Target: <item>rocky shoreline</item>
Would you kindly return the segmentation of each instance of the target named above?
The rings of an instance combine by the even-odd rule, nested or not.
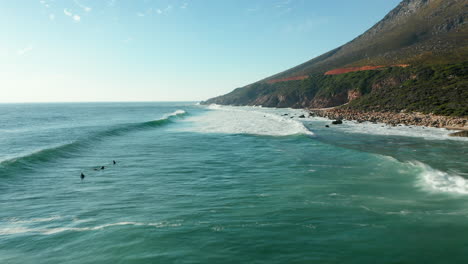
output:
[[[383,123],[394,126],[401,125],[408,125],[432,127],[441,128],[445,128],[453,130],[459,130],[468,131],[468,119],[460,117],[438,116],[437,115],[417,113],[404,113],[382,112],[365,112],[347,109],[331,108],[333,109],[308,109],[311,116],[323,117],[334,120],[352,120],[360,123],[364,122]],[[467,133],[458,133],[466,136]]]

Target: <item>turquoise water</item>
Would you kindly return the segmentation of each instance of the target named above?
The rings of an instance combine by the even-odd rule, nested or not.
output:
[[[468,186],[467,141],[449,139],[445,130],[402,127],[391,128],[376,124],[355,124],[348,122],[340,126],[324,127],[330,122],[323,119],[309,118],[299,119],[300,110],[238,107],[198,106],[192,103],[86,103],[80,104],[0,104],[0,263],[466,263],[468,259]],[[85,180],[80,180],[80,173],[85,173]]]

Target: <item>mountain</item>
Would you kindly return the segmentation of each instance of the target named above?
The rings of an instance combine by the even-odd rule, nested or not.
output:
[[[468,76],[467,72],[468,52],[468,2],[464,0],[404,0],[379,22],[363,34],[346,44],[300,65],[241,88],[236,89],[228,94],[207,100],[204,104],[257,105],[272,107],[318,108],[339,106],[346,104],[346,107],[364,110],[391,111],[417,111],[445,115],[468,116]]]

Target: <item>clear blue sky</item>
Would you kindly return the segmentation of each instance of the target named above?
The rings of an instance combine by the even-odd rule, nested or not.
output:
[[[362,33],[382,18],[401,1],[399,0],[183,0],[17,0],[0,2],[0,102],[107,101],[135,101],[200,100],[222,94],[297,65],[347,42]]]

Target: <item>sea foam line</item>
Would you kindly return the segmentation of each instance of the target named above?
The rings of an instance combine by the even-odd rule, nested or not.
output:
[[[428,190],[432,192],[439,192],[457,194],[468,194],[468,180],[459,175],[449,173],[437,170],[423,163],[417,161],[413,161],[408,163],[415,167],[420,171],[418,176],[419,178],[418,184],[424,189]]]
[[[182,225],[179,223],[168,223],[164,222],[152,223],[130,222],[116,222],[118,223],[113,223],[94,226],[88,227],[66,227],[44,228],[30,228],[25,226],[21,226],[15,225],[8,227],[4,228],[0,228],[0,235],[8,235],[28,233],[35,233],[39,234],[48,235],[55,234],[67,231],[76,232],[90,231],[101,230],[109,227],[130,225],[131,226],[147,226],[156,228],[171,227],[177,227]]]
[[[208,133],[237,134],[249,134],[256,135],[277,136],[300,135],[298,134],[309,135],[314,135],[311,131],[305,127],[303,123],[288,117],[284,117],[274,114],[261,111],[252,107],[246,108],[215,105],[211,105],[206,108],[214,111],[208,111],[202,115],[192,116],[184,121],[189,122],[192,124],[181,129],[193,132]]]
[[[50,216],[52,217],[40,218],[35,218],[26,220],[22,220],[17,218],[11,218],[5,219],[11,223],[17,224],[26,223],[34,223],[49,222],[61,219],[63,218],[60,216]]]
[[[345,120],[342,125],[337,126],[333,126],[333,129],[349,133],[366,134],[388,136],[399,136],[419,138],[423,138],[429,140],[441,140],[464,141],[468,141],[468,138],[464,137],[455,137],[449,135],[454,132],[455,131],[444,128],[427,127],[421,126],[409,125],[405,125],[393,126],[382,123],[375,123],[368,122],[358,123],[354,121],[347,121]],[[313,117],[312,121],[332,121],[319,117]]]

